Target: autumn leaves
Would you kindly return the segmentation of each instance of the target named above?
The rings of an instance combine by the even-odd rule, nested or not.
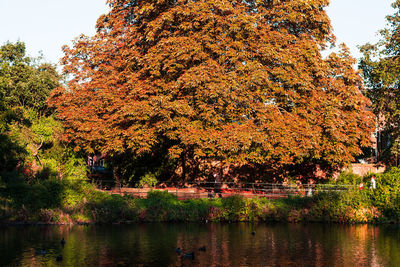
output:
[[[359,145],[367,145],[373,124],[371,113],[366,110],[367,100],[362,94],[361,78],[352,66],[352,59],[346,52],[323,59],[320,53],[321,48],[333,40],[330,23],[324,9],[328,1],[314,0],[306,1],[179,1],[136,1],[110,0],[111,12],[98,20],[98,32],[95,36],[78,40],[74,47],[65,49],[64,71],[72,77],[67,87],[57,89],[51,100],[67,130],[66,137],[79,148],[91,152],[98,151],[112,155],[129,152],[137,156],[151,152],[158,146],[168,146],[171,159],[186,157],[194,165],[207,161],[219,161],[228,165],[261,164],[269,168],[284,171],[287,166],[298,164],[316,164],[337,168],[348,162],[361,151]]]

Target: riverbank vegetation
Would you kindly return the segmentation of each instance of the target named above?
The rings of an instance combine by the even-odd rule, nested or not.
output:
[[[347,191],[339,192],[317,192],[311,197],[298,196],[278,199],[255,198],[249,199],[238,196],[234,196],[226,198],[179,200],[173,195],[164,191],[150,191],[146,198],[136,198],[129,196],[113,195],[109,193],[96,190],[94,186],[83,181],[66,179],[62,180],[51,180],[39,181],[31,185],[24,183],[9,183],[2,186],[0,193],[1,200],[0,218],[1,222],[84,223],[118,223],[171,221],[172,222],[191,222],[212,221],[221,222],[256,221],[267,222],[271,221],[284,222],[324,222],[347,223],[387,223],[400,221],[400,169],[394,168],[385,173],[377,176],[378,185],[375,190],[369,189],[359,190],[356,185]],[[360,181],[355,179],[355,184]]]
[[[334,43],[330,22],[325,10],[328,1],[287,1],[283,2],[225,1],[205,1],[200,5],[182,1],[161,1],[151,6],[145,1],[109,0],[110,12],[98,18],[96,36],[78,38],[72,47],[64,47],[63,76],[58,74],[54,66],[26,56],[24,43],[7,43],[0,48],[0,220],[4,222],[52,222],[56,223],[166,221],[279,221],[380,222],[399,221],[398,168],[378,176],[377,190],[359,190],[355,188],[345,192],[319,192],[310,197],[292,197],[285,199],[247,199],[237,196],[221,199],[197,199],[181,201],[166,192],[153,191],[143,199],[100,192],[86,182],[88,170],[85,157],[103,155],[115,183],[133,186],[147,186],[172,180],[182,183],[189,181],[270,182],[294,181],[323,183],[361,154],[362,150],[370,150],[370,138],[374,125],[373,115],[369,110],[369,99],[365,96],[360,73],[353,68],[355,62],[344,45],[339,51],[323,58],[321,51]],[[335,183],[360,183],[362,178],[343,173]]]

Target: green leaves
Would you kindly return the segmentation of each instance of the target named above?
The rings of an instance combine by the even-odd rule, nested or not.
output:
[[[399,47],[400,41],[399,34],[400,18],[399,7],[400,1],[393,2],[393,6],[397,11],[392,15],[387,16],[388,27],[380,31],[381,39],[375,44],[365,44],[360,49],[364,56],[360,61],[359,66],[362,70],[367,88],[367,96],[371,99],[374,112],[378,119],[378,128],[380,132],[385,132],[385,136],[389,136],[386,143],[395,144],[389,146],[386,152],[390,151],[389,155],[383,155],[380,150],[379,160],[384,160],[388,162],[392,162],[398,153],[397,142],[400,136],[400,119],[399,115],[400,107],[400,80]]]
[[[47,64],[36,64],[35,60],[25,55],[25,44],[21,42],[14,43],[7,43],[0,47],[0,101],[3,108],[11,109],[15,106],[22,106],[26,108],[33,108],[38,111],[43,111],[46,107],[46,101],[51,90],[58,86],[60,78],[54,66]]]

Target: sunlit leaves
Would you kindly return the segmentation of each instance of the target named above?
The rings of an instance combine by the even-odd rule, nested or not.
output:
[[[360,92],[362,88],[359,74],[352,67],[353,62],[345,48],[342,54],[323,59],[319,50],[334,41],[329,20],[324,10],[328,0],[244,1],[207,0],[203,1],[143,1],[109,0],[111,11],[98,19],[98,33],[92,37],[80,37],[72,48],[64,47],[64,72],[72,77],[67,88],[60,88],[53,93],[52,101],[67,129],[66,138],[90,152],[97,150],[109,154],[119,153],[129,150],[138,155],[150,152],[167,139],[170,144],[170,158],[191,157],[195,162],[216,161],[239,164],[255,163],[277,168],[306,161],[327,162],[334,168],[342,166],[360,152],[359,144],[367,144],[372,124],[370,113],[366,111],[367,101]]]
[[[390,147],[390,153],[385,153],[386,158],[379,158],[382,160],[387,160],[398,155],[398,148],[400,132],[400,78],[400,65],[399,60],[400,46],[400,33],[399,29],[400,23],[400,12],[399,14],[400,1],[396,0],[392,5],[396,9],[394,14],[386,17],[388,23],[388,27],[380,31],[381,38],[379,42],[375,44],[366,44],[361,47],[361,52],[363,53],[363,57],[360,62],[360,67],[363,71],[367,88],[367,93],[372,102],[374,111],[378,119],[378,130],[387,132],[388,139],[387,146]]]
[[[33,59],[25,55],[25,44],[21,42],[14,43],[6,43],[0,47],[0,99],[2,108],[11,109],[16,106],[23,106],[27,108],[33,108],[38,111],[42,111],[47,107],[45,102],[52,90],[58,86],[60,78],[54,66],[48,64],[40,63],[40,59]]]

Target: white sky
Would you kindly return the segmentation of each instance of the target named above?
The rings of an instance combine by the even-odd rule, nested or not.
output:
[[[61,45],[70,44],[72,40],[81,34],[91,35],[95,33],[95,25],[97,18],[108,10],[104,0],[0,0],[0,46],[7,41],[14,42],[18,40],[26,43],[28,54],[35,57],[42,51],[46,60],[56,64],[61,56],[62,58]],[[332,0],[328,11],[338,43],[345,42],[351,49],[353,56],[360,57],[357,46],[369,42],[374,42],[378,39],[376,35],[377,31],[385,26],[385,16],[394,12],[390,5],[394,0]]]
[[[329,16],[334,29],[334,33],[337,39],[337,44],[344,43],[349,47],[354,57],[358,58],[361,56],[357,47],[358,45],[362,45],[368,42],[373,43],[380,39],[376,32],[385,27],[386,23],[385,16],[393,14],[395,10],[390,6],[395,0],[330,0],[331,3],[327,10]]]
[[[63,54],[61,48],[65,44],[71,44],[71,41],[81,34],[92,35],[95,33],[95,25],[98,17],[107,12],[108,8],[105,3],[105,0],[0,0],[0,46],[7,41],[14,42],[18,40],[25,42],[29,54],[36,57],[41,50],[45,58],[52,63],[57,63]]]

